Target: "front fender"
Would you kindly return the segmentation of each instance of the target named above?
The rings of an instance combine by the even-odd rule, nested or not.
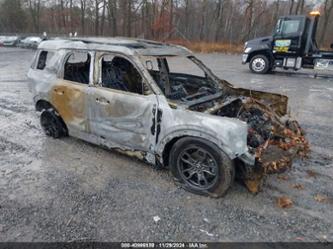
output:
[[[196,137],[204,139],[213,143],[228,155],[230,159],[234,159],[248,151],[247,142],[247,125],[243,122],[235,119],[218,117],[213,116],[210,118],[206,117],[205,122],[201,122],[200,125],[191,124],[187,124],[179,125],[172,127],[172,130],[164,134],[159,141],[156,148],[156,152],[162,159],[163,152],[167,144],[173,139],[187,136]]]
[[[254,56],[259,54],[263,54],[268,56],[271,61],[272,61],[271,58],[273,58],[273,54],[271,50],[266,48],[258,47],[256,48],[252,48],[250,52],[246,54],[244,52],[243,57],[243,64],[248,63],[249,63]],[[245,61],[244,59],[244,55],[247,55]]]

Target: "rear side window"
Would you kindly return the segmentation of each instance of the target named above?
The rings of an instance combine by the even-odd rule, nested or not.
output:
[[[54,54],[53,52],[45,51],[41,51],[39,55],[37,65],[37,69],[42,70],[44,70],[47,64]]]
[[[91,57],[89,53],[87,52],[72,52],[67,59],[64,66],[64,79],[67,80],[84,84],[89,84],[90,67]]]

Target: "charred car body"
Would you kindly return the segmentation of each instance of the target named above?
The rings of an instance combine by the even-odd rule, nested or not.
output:
[[[28,75],[31,80],[30,86],[37,111],[41,112],[41,125],[46,134],[56,138],[69,135],[137,157],[157,167],[169,168],[179,183],[190,191],[215,197],[222,196],[230,186],[235,177],[242,179],[248,189],[254,192],[258,191],[265,174],[282,171],[289,167],[294,156],[307,153],[307,143],[296,121],[291,121],[287,116],[287,97],[282,95],[236,88],[229,83],[218,78],[186,48],[167,44],[144,40],[87,38],[79,39],[45,41],[40,44]],[[183,71],[198,72],[200,75],[185,73]]]

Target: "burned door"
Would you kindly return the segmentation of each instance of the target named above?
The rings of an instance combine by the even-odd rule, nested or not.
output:
[[[143,77],[139,72],[134,64],[126,58],[115,54],[100,54],[97,58],[95,65],[98,81],[95,86],[89,89],[89,108],[90,126],[91,132],[99,136],[101,143],[111,147],[118,147],[122,149],[127,149],[151,152],[155,145],[155,118],[157,107],[157,100],[155,94],[146,94],[146,89]]]
[[[91,54],[84,51],[82,52],[71,52],[66,55],[63,70],[62,79],[59,79],[50,92],[51,96],[50,97],[51,102],[63,119],[70,131],[73,129],[84,132],[88,132],[88,120],[86,108],[87,104],[86,99],[88,86],[90,81],[91,61]]]

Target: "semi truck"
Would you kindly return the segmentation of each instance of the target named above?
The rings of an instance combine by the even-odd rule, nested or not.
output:
[[[273,36],[263,37],[247,41],[245,44],[242,59],[243,64],[249,63],[250,70],[254,73],[261,74],[265,74],[270,72],[276,68],[290,69],[296,71],[302,68],[317,69],[333,70],[333,43],[330,45],[331,51],[323,51],[319,49],[316,40],[317,27],[320,16],[320,12],[316,11],[311,11],[308,16],[302,15],[297,15],[281,16],[278,20],[272,35]]]

